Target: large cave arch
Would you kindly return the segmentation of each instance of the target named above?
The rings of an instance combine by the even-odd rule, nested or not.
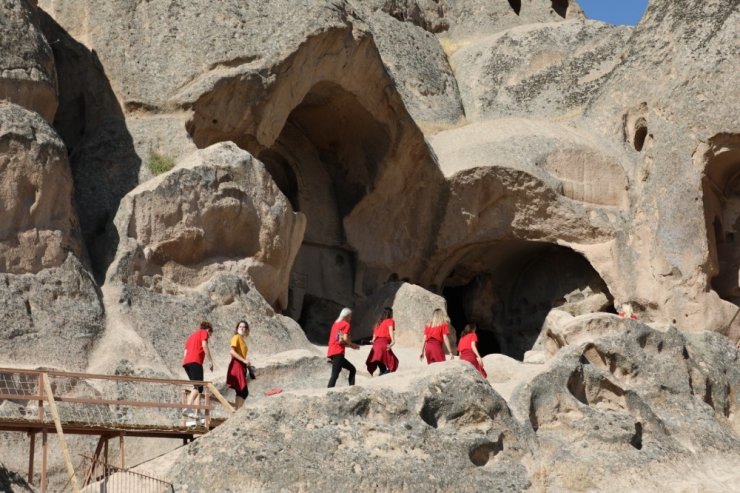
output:
[[[707,226],[709,257],[709,275],[712,288],[724,299],[740,306],[740,134],[722,134],[709,140],[706,151],[699,158],[703,160],[704,174],[702,182],[705,217]]]
[[[474,321],[479,325],[479,344],[482,354],[499,352],[521,360],[525,352],[530,349],[540,333],[545,318],[551,309],[556,307],[576,315],[600,311],[613,311],[613,299],[604,281],[583,256],[568,248],[548,243],[519,240],[493,242],[472,246],[461,256],[443,284],[442,292],[448,302],[448,311],[453,325],[459,331],[467,322]]]
[[[300,322],[310,339],[324,343],[329,323],[343,306],[352,306],[355,294],[359,294],[355,248],[347,241],[343,220],[374,187],[380,165],[388,153],[389,130],[362,105],[356,96],[335,82],[323,81],[313,86],[300,103],[291,111],[279,136],[273,145],[258,155],[294,208],[308,216],[304,240],[293,267],[289,292],[289,303],[284,312]]]
[[[415,278],[425,266],[425,255],[435,233],[435,211],[416,211],[417,204],[436,203],[446,184],[423,135],[408,112],[370,34],[347,25],[312,34],[281,61],[261,60],[233,69],[229,74],[206,74],[189,84],[188,91],[208,87],[194,102],[187,129],[198,148],[222,141],[232,141],[261,160],[294,208],[307,216],[307,230],[291,274],[288,306],[274,307],[300,322],[311,341],[325,343],[329,328],[342,305],[353,307],[357,301],[374,293],[394,272],[401,278]]]

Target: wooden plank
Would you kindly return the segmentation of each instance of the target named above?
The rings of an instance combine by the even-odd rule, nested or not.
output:
[[[90,463],[84,479],[82,487],[84,488],[88,486],[91,482],[95,468],[99,459],[104,443],[107,443],[107,439],[102,435],[101,435]]]
[[[119,400],[99,399],[57,396],[53,399],[57,402],[62,402],[86,404],[109,405],[116,405],[134,407],[165,408],[192,408],[200,410],[212,410],[212,407],[208,407],[207,405],[195,405],[189,406],[178,403],[169,403],[157,402],[139,401]]]
[[[222,405],[228,410],[230,414],[236,410],[230,404],[220,393],[212,383],[208,382],[205,385],[207,388]]]
[[[119,445],[120,461],[120,465],[121,469],[125,469],[125,457],[124,438],[124,434],[120,432],[119,439]]]
[[[119,381],[144,382],[183,385],[204,385],[206,381],[200,381],[176,379],[170,379],[147,377],[116,375],[94,374],[48,370],[42,371],[36,370],[5,368],[0,368],[0,373],[19,374],[27,374],[38,375],[43,373],[51,376],[84,379],[97,379]]]
[[[69,476],[73,493],[79,493],[79,488],[74,468],[66,444],[60,419],[49,380],[46,375],[42,375],[42,380],[49,405],[49,409],[53,419],[57,432],[58,438]]]
[[[47,485],[47,479],[48,453],[48,434],[45,428],[42,432],[42,455],[41,478],[41,492],[46,493]]]
[[[39,395],[21,394],[10,394],[0,393],[0,400],[26,400],[26,401],[43,399],[43,396]]]
[[[36,432],[29,432],[30,441],[29,454],[29,460],[28,481],[29,485],[33,485],[34,477],[33,479],[34,473],[34,464],[35,446],[35,442]]]

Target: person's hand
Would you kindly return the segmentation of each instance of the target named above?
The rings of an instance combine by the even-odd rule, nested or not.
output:
[[[424,355],[422,352],[419,356],[420,361],[422,358],[423,360]]]
[[[212,361],[210,364],[209,362],[209,370],[212,371],[214,370],[214,366]]]

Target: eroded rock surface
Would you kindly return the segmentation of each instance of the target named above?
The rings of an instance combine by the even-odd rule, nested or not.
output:
[[[189,446],[167,473],[167,477],[178,478],[178,491],[200,491],[238,487],[253,491],[336,489],[363,489],[371,491],[414,489],[421,485],[440,491],[478,491],[482,488],[519,491],[529,486],[525,467],[518,462],[530,452],[532,434],[512,419],[505,402],[473,369],[458,361],[448,365],[434,365],[405,377],[398,375],[387,376],[363,387],[291,393],[268,398],[238,413],[227,423]],[[218,460],[223,474],[209,475],[213,460]],[[328,468],[322,466],[322,460],[333,465]]]
[[[520,115],[531,118],[578,114],[591,99],[599,86],[618,63],[633,29],[626,27],[619,27],[596,21],[573,20],[554,24],[529,24],[502,32],[483,39],[454,53],[450,61],[460,85],[460,90],[467,117],[476,120],[498,116]]]
[[[76,214],[72,200],[72,180],[64,146],[55,132],[38,114],[9,103],[0,103],[0,237],[0,289],[2,302],[0,308],[4,345],[3,364],[38,364],[79,369],[85,367],[89,350],[102,328],[102,309],[97,288],[88,271],[85,261]]]
[[[218,323],[220,329],[216,340],[227,344],[231,329],[239,319],[246,318],[255,325],[252,336],[261,349],[279,347],[285,350],[304,346],[308,341],[295,323],[275,314],[268,303],[279,306],[286,303],[288,275],[305,227],[305,216],[294,212],[261,163],[229,142],[197,152],[181,160],[175,169],[140,186],[126,196],[115,222],[120,239],[118,254],[108,273],[107,282],[112,292],[110,301],[143,339],[155,344],[168,344],[167,336],[182,340],[203,319]],[[163,348],[157,350],[173,368],[180,355]]]
[[[650,462],[691,460],[698,454],[721,454],[731,461],[739,455],[737,387],[740,383],[738,368],[738,351],[717,333],[682,334],[673,328],[663,333],[636,322],[626,321],[629,327],[621,333],[562,349],[549,369],[516,391],[512,401],[512,408],[519,419],[529,422],[537,436],[541,456],[548,465],[547,489],[566,490],[577,481],[597,489],[610,489],[615,463],[622,470],[642,467]],[[650,479],[642,476],[619,480],[625,489],[643,488]]]
[[[57,108],[57,83],[53,57],[50,46],[42,34],[39,25],[37,7],[32,0],[9,0],[3,4],[3,14],[0,20],[0,91],[0,101],[9,101],[41,114],[48,122],[52,121]]]

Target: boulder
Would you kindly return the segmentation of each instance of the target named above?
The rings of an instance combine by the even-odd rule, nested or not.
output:
[[[52,122],[57,108],[57,84],[55,68],[51,48],[41,32],[39,25],[38,12],[34,0],[9,0],[3,4],[3,15],[0,19],[0,90],[0,101],[8,101],[40,114],[48,122]]]
[[[305,228],[305,216],[294,212],[259,161],[229,142],[201,150],[180,160],[174,170],[161,175],[138,187],[125,197],[115,221],[120,240],[117,255],[108,272],[105,287],[111,294],[105,297],[112,305],[109,310],[120,323],[131,328],[148,344],[154,346],[168,368],[179,367],[180,352],[167,347],[175,340],[183,340],[200,320],[210,320],[218,329],[214,344],[226,346],[237,320],[246,318],[250,324],[256,352],[271,353],[277,348],[285,350],[308,346],[305,336],[296,323],[276,314],[271,307],[286,304],[289,271]],[[218,361],[227,362],[228,351],[222,347]]]
[[[607,75],[618,64],[625,44],[634,29],[624,26],[615,26],[596,21],[579,19],[553,23],[523,25],[489,36],[458,50],[451,56],[450,61],[459,85],[467,119],[474,121],[504,116],[543,117],[550,118],[564,116],[571,118],[581,113]]]
[[[132,257],[118,263],[124,270],[117,272],[123,282],[143,285],[160,292],[177,291],[177,287],[194,288],[205,282],[220,270],[251,278],[258,290],[269,303],[283,306],[287,305],[287,285],[289,272],[305,229],[305,217],[300,213],[295,213],[262,165],[246,152],[229,143],[222,143],[196,152],[180,160],[175,169],[138,187],[127,196],[119,211],[116,223],[122,238],[129,240]]]
[[[355,489],[380,491],[424,487],[437,491],[476,491],[496,489],[503,491],[521,491],[529,486],[526,469],[519,461],[529,456],[531,435],[512,419],[505,402],[466,362],[429,365],[406,376],[395,374],[376,379],[362,387],[284,393],[243,408],[224,424],[186,447],[179,461],[152,461],[141,470],[156,471],[175,483],[177,491],[211,491],[238,487],[249,491]],[[221,474],[211,474],[214,460],[218,460]],[[324,460],[333,467],[321,467]]]
[[[401,347],[420,348],[424,340],[423,331],[424,327],[431,319],[433,311],[438,308],[446,310],[446,303],[443,297],[430,292],[417,285],[403,282],[394,282],[384,286],[361,304],[353,315],[353,326],[352,333],[353,339],[372,338],[373,329],[384,307],[388,306],[393,309],[396,324],[395,337],[396,344]],[[454,350],[456,339],[456,332],[451,329],[450,342]]]
[[[102,329],[103,312],[97,288],[86,265],[77,218],[72,201],[72,179],[64,145],[56,133],[38,114],[9,103],[0,103],[0,243],[0,319],[3,328],[1,337],[5,342],[1,364],[43,365],[73,370],[85,368],[89,351]]]
[[[61,266],[69,251],[80,258],[82,249],[75,211],[72,201],[72,180],[64,146],[55,131],[38,115],[12,104],[0,104],[0,200],[2,213],[0,217],[0,271],[13,274],[36,273],[43,269]]]

